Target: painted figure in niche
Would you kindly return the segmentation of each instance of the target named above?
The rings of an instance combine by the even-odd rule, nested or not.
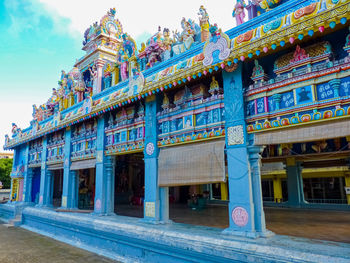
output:
[[[209,93],[212,95],[213,95],[220,90],[219,84],[217,80],[216,80],[214,76],[213,75],[210,85]]]
[[[299,99],[298,101],[301,102],[305,102],[311,100],[311,97],[310,99],[309,95],[311,92],[306,90],[305,87],[302,87],[300,92],[298,93]]]
[[[95,63],[92,67],[89,67],[90,77],[93,83],[93,92],[96,92],[97,88],[97,82],[98,74]]]
[[[258,60],[254,60],[254,65],[252,77],[254,77],[264,74],[264,71],[261,65],[259,65]]]
[[[135,55],[135,44],[129,36],[126,33],[122,35],[123,45],[123,49],[125,54],[129,57]]]
[[[308,58],[309,56],[304,49],[300,48],[299,44],[298,46],[297,44],[296,49],[293,55],[293,59],[291,59],[291,63],[300,61]]]
[[[242,0],[237,0],[237,1],[234,8],[232,15],[236,20],[236,24],[237,26],[245,22],[244,20],[245,16],[244,10],[246,6],[245,2]]]
[[[173,52],[178,55],[179,54],[187,50],[191,47],[194,42],[195,32],[194,28],[192,28],[191,23],[184,18],[182,18],[181,25],[183,31],[182,33],[178,33],[177,31],[174,32],[174,36],[176,43],[173,47]]]
[[[121,80],[123,81],[127,79],[128,77],[128,64],[129,66],[128,59],[129,58],[128,56],[124,50],[125,49],[120,49],[118,56],[117,64],[121,67],[120,68]]]
[[[149,51],[148,62],[146,68],[148,68],[153,67],[156,63],[161,61],[161,59],[162,49],[160,47],[156,46],[149,46],[148,53]]]
[[[210,28],[209,20],[209,16],[206,10],[202,4],[199,9],[198,15],[200,16],[199,19],[201,30],[201,42],[205,42],[209,37],[209,26]]]
[[[148,61],[147,62],[147,57],[145,51],[146,47],[145,43],[141,43],[141,49],[138,51],[139,53],[138,59],[139,57],[140,70],[143,71],[146,67],[146,65]]]
[[[109,63],[107,64],[106,65],[104,71],[104,89],[106,89],[110,87],[111,87],[112,81],[111,65]]]

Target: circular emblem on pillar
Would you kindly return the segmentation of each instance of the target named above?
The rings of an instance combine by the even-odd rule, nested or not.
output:
[[[95,206],[96,210],[101,210],[101,201],[102,200],[98,199],[97,198]]]
[[[247,225],[249,216],[247,210],[245,208],[241,207],[236,207],[232,212],[232,219],[234,223],[238,226],[242,227],[246,225]]]
[[[146,152],[148,155],[152,155],[154,152],[154,144],[151,142],[149,142],[146,146]]]

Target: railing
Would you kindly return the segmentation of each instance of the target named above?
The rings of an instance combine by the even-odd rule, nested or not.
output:
[[[347,204],[347,200],[345,199],[306,199],[307,202],[312,203],[316,203],[333,204]]]

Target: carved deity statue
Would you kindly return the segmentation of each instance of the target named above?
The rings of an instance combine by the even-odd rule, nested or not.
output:
[[[244,23],[244,21],[245,15],[244,10],[246,6],[244,0],[237,0],[233,11],[232,16],[236,18],[236,22],[237,26],[243,23]]]
[[[198,15],[200,16],[199,19],[201,30],[201,42],[205,42],[209,37],[209,26],[210,28],[209,20],[209,16],[206,10],[202,4],[199,9]]]
[[[160,106],[164,109],[162,110],[165,110],[169,109],[170,105],[170,102],[168,97],[166,93],[164,93],[164,97],[163,99],[162,106]]]
[[[221,90],[218,82],[215,78],[213,75],[212,80],[210,84],[209,93],[212,95],[216,94],[215,93],[220,91]]]
[[[187,50],[191,47],[194,42],[195,30],[191,23],[184,18],[182,18],[181,25],[183,32],[181,32],[181,34],[176,31],[175,30],[174,35],[177,45],[176,43],[173,47],[173,51],[175,54],[179,54]]]
[[[123,81],[127,79],[128,77],[128,64],[129,66],[128,58],[129,58],[124,49],[121,49],[119,52],[119,56],[117,62],[118,65],[120,65],[121,80]]]
[[[93,92],[96,92],[97,88],[97,84],[98,72],[97,73],[96,65],[93,65],[95,66],[89,68],[90,76],[91,80],[92,78],[93,84]]]
[[[170,32],[168,28],[164,28],[163,31],[163,35],[164,39],[162,45],[164,51],[162,55],[163,57],[163,61],[168,60],[171,56],[171,47],[173,43],[173,39],[170,38]]]
[[[299,44],[298,46],[297,44],[296,49],[293,55],[293,59],[291,59],[291,63],[300,61],[308,58],[309,56],[304,49],[300,48]]]
[[[261,65],[259,65],[258,60],[254,60],[254,63],[255,65],[253,69],[252,78],[255,78],[256,77],[264,74],[264,71]]]
[[[18,126],[14,123],[12,123],[12,130],[11,128],[12,136],[13,138],[21,134],[21,129],[17,127]]]

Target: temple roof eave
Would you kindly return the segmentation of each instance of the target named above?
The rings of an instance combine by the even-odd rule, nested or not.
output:
[[[260,49],[264,46],[284,39],[286,40],[291,36],[313,29],[321,24],[328,28],[330,27],[328,22],[332,19],[338,22],[342,16],[350,17],[350,3],[346,2],[328,10],[323,11],[322,15],[315,15],[311,17],[307,17],[293,24],[270,33],[260,38],[248,42],[231,49],[230,55],[226,60],[210,66],[205,66],[200,62],[186,70],[180,71],[173,75],[165,77],[156,81],[147,81],[147,78],[156,74],[168,68],[185,59],[191,59],[201,53],[205,43],[198,44],[188,51],[159,64],[154,67],[144,71],[146,82],[144,87],[139,95],[124,96],[106,101],[101,104],[97,104],[89,114],[83,115],[77,115],[67,120],[62,120],[58,127],[49,128],[40,132],[35,136],[30,135],[25,138],[13,140],[3,148],[8,149],[13,148],[21,144],[42,136],[46,134],[84,120],[89,117],[97,115],[145,97],[156,92],[163,92],[163,90],[171,87],[174,82],[190,82],[192,77],[199,73],[210,70],[217,71],[231,63],[233,59],[237,59],[238,57],[247,56],[247,59],[253,59],[259,55],[248,56],[252,51]],[[112,95],[127,85],[129,81],[125,81],[93,97],[94,102],[97,100],[102,100],[107,97],[113,97]],[[240,28],[244,28],[249,29],[249,25],[253,25],[253,21],[245,26],[243,24],[235,29],[226,32],[231,36]],[[272,10],[270,14],[275,13],[282,13],[282,8]],[[276,51],[270,49],[266,52],[266,55]],[[291,5],[296,6],[296,1],[291,1]],[[302,4],[308,2],[305,0],[300,2]],[[70,108],[66,111],[73,111]],[[48,120],[53,119],[52,115]],[[81,64],[81,61],[76,62]]]

